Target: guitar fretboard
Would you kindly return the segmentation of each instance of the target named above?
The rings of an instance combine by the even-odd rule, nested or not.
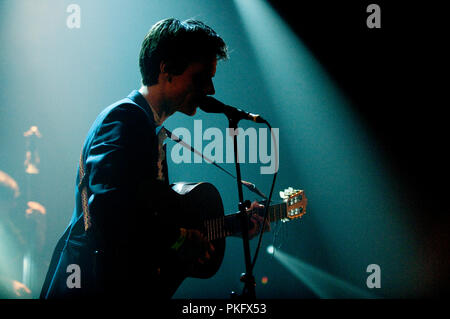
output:
[[[237,234],[241,232],[241,222],[240,218],[239,213],[234,213],[217,218],[205,220],[204,225],[205,230],[208,240],[213,240],[218,239]],[[269,222],[272,222],[285,219],[287,218],[287,207],[286,203],[282,203],[278,204],[272,205],[268,208],[268,218]],[[262,214],[265,212],[262,210]]]

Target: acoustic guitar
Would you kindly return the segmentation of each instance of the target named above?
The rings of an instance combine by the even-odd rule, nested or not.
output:
[[[178,227],[189,229],[196,229],[203,233],[213,245],[215,250],[208,261],[202,264],[198,263],[194,265],[180,265],[180,261],[172,258],[167,258],[165,263],[160,265],[159,272],[159,279],[166,283],[170,282],[174,292],[181,282],[187,277],[202,278],[210,278],[219,270],[225,253],[225,237],[241,234],[241,221],[239,212],[225,215],[221,197],[218,191],[212,184],[205,182],[199,183],[176,183],[171,185],[176,194],[177,199],[184,211],[173,218]],[[280,221],[285,222],[302,217],[306,213],[307,199],[303,190],[296,190],[289,188],[279,193],[283,200],[281,203],[272,205],[268,208],[268,222]],[[263,215],[265,210],[259,209],[255,211],[248,211],[248,215],[256,213]]]

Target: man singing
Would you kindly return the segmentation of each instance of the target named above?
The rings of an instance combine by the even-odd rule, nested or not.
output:
[[[84,144],[77,177],[76,204],[70,223],[55,249],[41,295],[41,299],[89,297],[112,298],[137,298],[144,297],[171,298],[179,284],[169,285],[162,280],[162,270],[158,267],[160,258],[170,256],[174,264],[182,265],[207,262],[214,253],[214,247],[200,231],[193,229],[185,229],[175,225],[171,212],[182,211],[183,207],[177,206],[174,193],[169,186],[165,155],[163,122],[177,111],[190,116],[195,115],[199,100],[215,93],[213,81],[218,60],[227,58],[227,45],[216,32],[202,22],[195,20],[180,21],[171,17],[156,23],[145,36],[139,56],[139,64],[142,77],[142,87],[132,92],[125,98],[112,104],[101,112],[90,129]],[[254,218],[250,238],[258,232],[258,222]],[[79,279],[70,276],[72,272],[80,272]],[[252,207],[262,206],[255,202]]]

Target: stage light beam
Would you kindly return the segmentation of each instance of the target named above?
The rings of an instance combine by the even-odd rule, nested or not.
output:
[[[280,126],[280,145],[285,145],[280,158],[280,171],[279,180],[283,178],[283,172],[289,172],[289,180],[300,180],[310,200],[310,214],[303,223],[311,223],[309,229],[316,229],[314,233],[302,232],[302,236],[318,237],[316,241],[324,244],[318,247],[322,253],[321,258],[329,269],[345,269],[353,281],[358,280],[359,273],[372,262],[385,265],[383,274],[389,279],[390,289],[380,293],[384,295],[399,296],[411,295],[417,288],[414,280],[420,273],[423,261],[418,258],[416,249],[420,241],[413,231],[411,218],[402,198],[402,191],[392,172],[388,169],[387,160],[368,129],[353,110],[350,100],[345,96],[312,53],[265,0],[235,0],[234,3],[248,37],[270,98],[273,109],[266,112],[264,117]],[[317,275],[316,278],[327,278],[304,265],[296,263],[297,267]],[[317,258],[316,251],[311,251],[308,257]]]
[[[273,246],[269,246],[266,251],[273,256],[277,261],[287,269],[298,279],[314,292],[319,298],[328,299],[353,298],[360,299],[375,299],[380,297],[364,289],[351,284],[316,267],[306,263],[297,258],[278,249],[275,250]]]

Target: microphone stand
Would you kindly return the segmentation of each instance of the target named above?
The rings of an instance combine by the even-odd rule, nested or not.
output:
[[[255,286],[256,285],[254,277],[252,273],[252,265],[250,251],[248,228],[248,219],[246,209],[249,205],[250,201],[244,201],[241,176],[240,165],[238,159],[237,136],[237,124],[239,120],[227,115],[229,122],[229,129],[233,131],[234,157],[236,169],[236,176],[239,199],[239,216],[241,220],[242,234],[245,262],[246,272],[242,274],[240,279],[244,284],[243,292],[241,297],[244,299],[256,299]],[[232,291],[232,297],[236,297],[235,293]]]

